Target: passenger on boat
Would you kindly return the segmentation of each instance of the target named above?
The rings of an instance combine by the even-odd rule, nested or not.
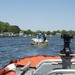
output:
[[[42,38],[44,43],[46,40],[46,35],[43,31],[42,34]]]
[[[38,45],[41,41],[42,43],[42,33],[40,31],[37,36],[38,40],[37,44],[38,42]]]
[[[37,38],[40,39],[42,38],[42,34],[43,33],[39,32]]]
[[[1,70],[0,71],[0,75],[16,75],[16,71],[15,73],[16,68],[16,64],[12,63],[13,64],[10,64],[5,67]]]

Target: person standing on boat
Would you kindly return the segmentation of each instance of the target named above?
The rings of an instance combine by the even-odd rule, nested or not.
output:
[[[39,32],[37,37],[39,38],[37,39],[41,39],[42,38],[42,34],[43,33]]]
[[[42,34],[42,38],[44,43],[46,40],[46,35],[43,31]]]
[[[40,31],[37,36],[38,40],[38,43],[42,42],[42,33]]]

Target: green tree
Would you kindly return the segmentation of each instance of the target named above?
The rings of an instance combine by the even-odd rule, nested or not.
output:
[[[4,23],[0,21],[0,33],[4,32],[3,31],[3,25]]]
[[[56,31],[54,31],[53,30],[52,35],[54,35],[58,32]]]
[[[20,30],[21,29],[17,26],[11,26],[11,32],[16,33],[14,34],[19,34]]]
[[[46,34],[49,35],[52,33],[49,31],[47,31]]]
[[[10,32],[10,27],[9,23],[4,23],[3,30],[3,32]]]
[[[62,30],[61,33],[62,34],[66,34],[68,32],[66,30]]]
[[[32,32],[29,28],[27,31],[27,35],[32,34]]]

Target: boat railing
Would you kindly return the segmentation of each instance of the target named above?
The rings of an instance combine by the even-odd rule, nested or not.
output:
[[[43,63],[55,64],[58,64],[62,62],[62,60],[60,59],[46,59],[48,60],[44,60],[40,62],[36,65],[36,69],[40,67]]]
[[[75,69],[59,69],[61,70],[57,69],[59,70],[53,70],[48,73],[48,75],[75,75]]]
[[[60,56],[66,56],[66,54],[63,54],[59,53]],[[75,56],[75,54],[70,54],[70,56]]]

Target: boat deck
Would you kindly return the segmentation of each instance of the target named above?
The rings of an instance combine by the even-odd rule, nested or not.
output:
[[[16,71],[17,73],[17,75],[49,75],[47,74],[53,70],[61,70],[62,68],[62,61],[60,60],[56,61],[58,60],[53,60],[55,61],[51,60],[51,62],[48,58],[48,60],[45,60],[39,63],[34,67],[30,68],[28,64],[27,63],[28,67],[26,66],[25,68],[21,67],[17,67]],[[75,60],[72,60],[71,63],[71,69],[75,69]],[[66,65],[65,64],[65,66],[66,66]],[[65,75],[65,74],[64,73],[64,75]],[[68,74],[67,73],[67,75],[68,75]]]
[[[70,72],[74,73],[74,74],[71,74],[72,75],[75,75],[75,62],[75,56],[74,56],[70,59],[71,58],[68,59],[64,58],[64,60],[62,56],[62,58],[59,56],[32,56],[30,57],[22,58],[19,60],[12,62],[14,63],[18,66],[16,66],[16,71],[15,69],[16,73],[15,71],[16,74],[17,75],[70,75],[69,72],[70,73],[72,73]],[[61,74],[63,73],[67,73],[67,74]],[[10,75],[10,71],[9,74],[6,75]],[[15,74],[14,74],[12,75],[16,75]],[[13,68],[14,70],[14,67]]]

